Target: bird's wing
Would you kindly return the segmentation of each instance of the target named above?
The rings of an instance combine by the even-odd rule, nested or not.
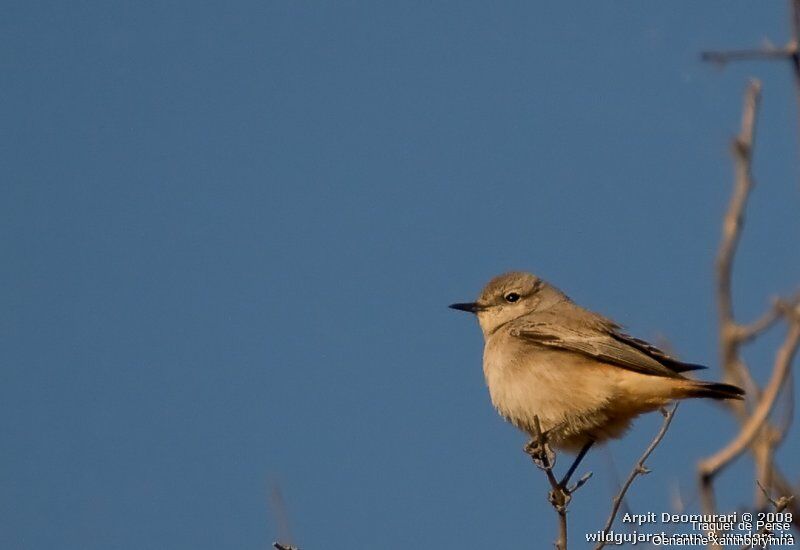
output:
[[[683,362],[674,358],[655,346],[645,341],[614,330],[611,334],[612,337],[633,347],[646,354],[671,369],[677,372],[684,372],[696,370],[706,369],[707,367],[703,365]]]
[[[697,365],[683,364],[652,345],[619,332],[619,326],[599,315],[591,314],[591,316],[572,321],[568,318],[557,318],[551,315],[538,315],[516,322],[511,328],[512,335],[542,346],[577,353],[630,370],[644,374],[666,377],[679,378],[681,372],[703,367]]]

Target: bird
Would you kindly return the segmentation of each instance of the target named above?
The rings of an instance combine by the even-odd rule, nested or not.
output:
[[[450,308],[475,314],[484,335],[483,370],[492,403],[502,417],[535,439],[538,433],[547,434],[547,444],[556,449],[578,454],[578,460],[595,444],[622,437],[637,416],[660,409],[670,402],[686,398],[743,399],[744,390],[731,384],[690,379],[684,373],[706,368],[701,365],[682,362],[647,342],[624,333],[620,325],[608,318],[580,306],[553,285],[528,272],[509,272],[493,278],[483,289],[477,302],[451,304]]]

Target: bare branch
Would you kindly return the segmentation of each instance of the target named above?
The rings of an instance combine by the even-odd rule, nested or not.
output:
[[[784,47],[779,48],[769,45],[759,48],[719,51],[707,51],[701,53],[701,60],[711,62],[723,66],[730,62],[743,61],[788,61],[792,69],[795,80],[796,96],[800,107],[800,50],[798,46],[800,42],[800,0],[790,0],[791,38]]]
[[[752,340],[764,332],[770,329],[777,321],[781,319],[781,310],[777,300],[774,300],[772,306],[758,319],[747,325],[737,325],[738,329],[735,336],[739,343],[746,343]]]
[[[779,394],[781,388],[789,373],[794,356],[800,343],[800,323],[792,322],[785,340],[777,353],[775,363],[771,377],[757,406],[737,436],[725,447],[712,456],[702,460],[698,466],[698,472],[702,479],[711,479],[728,464],[738,457],[751,443],[767,419]]]
[[[670,410],[661,409],[665,418],[659,431],[648,447],[632,469],[628,477],[619,492],[612,500],[613,505],[609,516],[603,529],[601,541],[595,546],[595,550],[600,550],[605,547],[606,543],[604,539],[606,535],[610,530],[614,522],[623,501],[628,490],[636,478],[640,475],[646,474],[651,471],[645,467],[645,462],[661,441],[665,435],[671,423],[678,406],[677,402]]]
[[[559,519],[559,536],[555,543],[557,550],[567,550],[567,505],[570,499],[570,495],[561,486],[553,473],[554,455],[548,445],[545,433],[542,432],[538,416],[534,416],[535,439],[528,444],[525,449],[537,466],[544,471],[552,489],[549,494],[549,500],[555,509]]]
[[[736,61],[770,60],[781,59],[785,60],[790,59],[795,53],[796,48],[791,43],[785,47],[781,48],[767,47],[759,49],[728,50],[724,51],[706,51],[701,53],[701,60],[722,65]]]
[[[794,495],[784,495],[775,500],[771,497],[768,491],[760,481],[756,480],[758,486],[767,501],[773,505],[775,513],[781,513],[793,504],[794,499]],[[754,540],[760,540],[761,536],[771,532],[770,528],[770,522],[766,522],[764,526],[758,531]],[[753,545],[745,545],[740,548],[743,550],[752,549]]]
[[[758,403],[762,400],[761,390],[754,380],[741,355],[741,346],[761,335],[800,303],[800,293],[787,300],[773,300],[772,306],[757,320],[747,325],[737,323],[734,313],[731,283],[734,259],[743,226],[744,212],[748,198],[754,184],[751,173],[756,120],[760,95],[760,83],[752,81],[746,91],[740,132],[733,145],[735,167],[734,190],[723,222],[723,233],[717,257],[717,295],[720,321],[719,336],[721,364],[726,380],[743,386],[747,391],[749,403]],[[756,476],[772,483],[779,492],[790,495],[792,487],[774,461],[774,452],[789,427],[775,428],[766,420],[763,425],[764,437],[752,437],[750,448],[755,460]],[[700,475],[700,493],[703,511],[709,513],[715,512],[715,501],[712,478]],[[800,0],[792,0],[794,36],[786,51],[790,50],[796,61],[798,37],[800,30]],[[752,415],[743,402],[726,402],[743,429],[750,420]],[[800,72],[795,72],[798,79],[798,98],[800,101]],[[791,503],[793,512],[800,513],[797,503]],[[792,523],[800,530],[800,518]],[[734,60],[735,55],[726,60]]]
[[[754,459],[755,477],[768,487],[772,488],[776,481],[776,476],[781,476],[777,471],[774,457],[776,449],[782,444],[792,423],[794,401],[793,396],[793,390],[792,373],[790,368],[786,381],[782,385],[781,393],[787,405],[783,420],[777,424],[766,420],[750,444],[750,451]],[[742,338],[755,337],[784,315],[789,317],[793,316],[792,308],[799,303],[797,295],[788,300],[774,300],[771,308],[763,317],[748,327],[749,333]],[[754,495],[754,509],[761,510],[766,508],[765,491],[757,490]],[[750,397],[756,403],[761,401],[762,397],[760,389],[754,382]],[[744,418],[741,424],[743,428],[748,418]],[[707,486],[706,491],[712,490]]]
[[[773,465],[773,484],[777,492],[785,495],[790,494],[795,494],[799,492],[797,488],[793,487],[791,483],[785,478],[776,465]],[[792,526],[800,533],[800,507],[797,500],[794,499],[786,505],[789,507],[792,513]]]
[[[751,80],[746,91],[740,133],[734,141],[732,148],[735,160],[735,172],[734,191],[723,221],[723,233],[716,261],[718,314],[720,321],[720,349],[723,368],[727,379],[735,383],[743,384],[748,378],[739,359],[739,345],[741,341],[741,330],[735,321],[732,294],[732,272],[734,259],[743,227],[745,206],[753,185],[751,165],[757,115],[760,98],[761,86],[759,81]]]
[[[734,323],[731,280],[733,261],[743,225],[744,211],[748,197],[753,185],[751,174],[751,162],[757,112],[760,99],[761,85],[759,81],[751,80],[746,91],[740,133],[734,141],[732,148],[736,162],[735,171],[734,193],[723,221],[723,236],[717,256],[717,269],[719,314],[722,321],[727,324]]]

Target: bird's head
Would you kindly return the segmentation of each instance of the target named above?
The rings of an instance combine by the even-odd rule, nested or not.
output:
[[[493,278],[484,288],[476,302],[451,304],[449,308],[475,313],[486,337],[501,326],[515,319],[537,310],[545,303],[550,303],[552,297],[564,297],[559,291],[531,273],[521,272],[511,272]]]

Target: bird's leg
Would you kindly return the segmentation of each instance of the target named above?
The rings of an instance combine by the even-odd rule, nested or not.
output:
[[[524,447],[524,451],[529,454],[537,467],[545,472],[552,489],[547,497],[558,513],[560,517],[565,518],[566,508],[570,500],[570,495],[564,488],[559,485],[553,472],[553,468],[555,461],[555,455],[550,446],[547,439],[548,432],[543,432],[540,423],[538,416],[534,416],[533,423],[533,437],[528,444]],[[565,522],[561,524],[565,527]]]
[[[570,467],[565,475],[559,483],[559,486],[566,489],[571,477],[574,473],[580,463],[594,443],[594,440],[589,440],[581,449]]]

